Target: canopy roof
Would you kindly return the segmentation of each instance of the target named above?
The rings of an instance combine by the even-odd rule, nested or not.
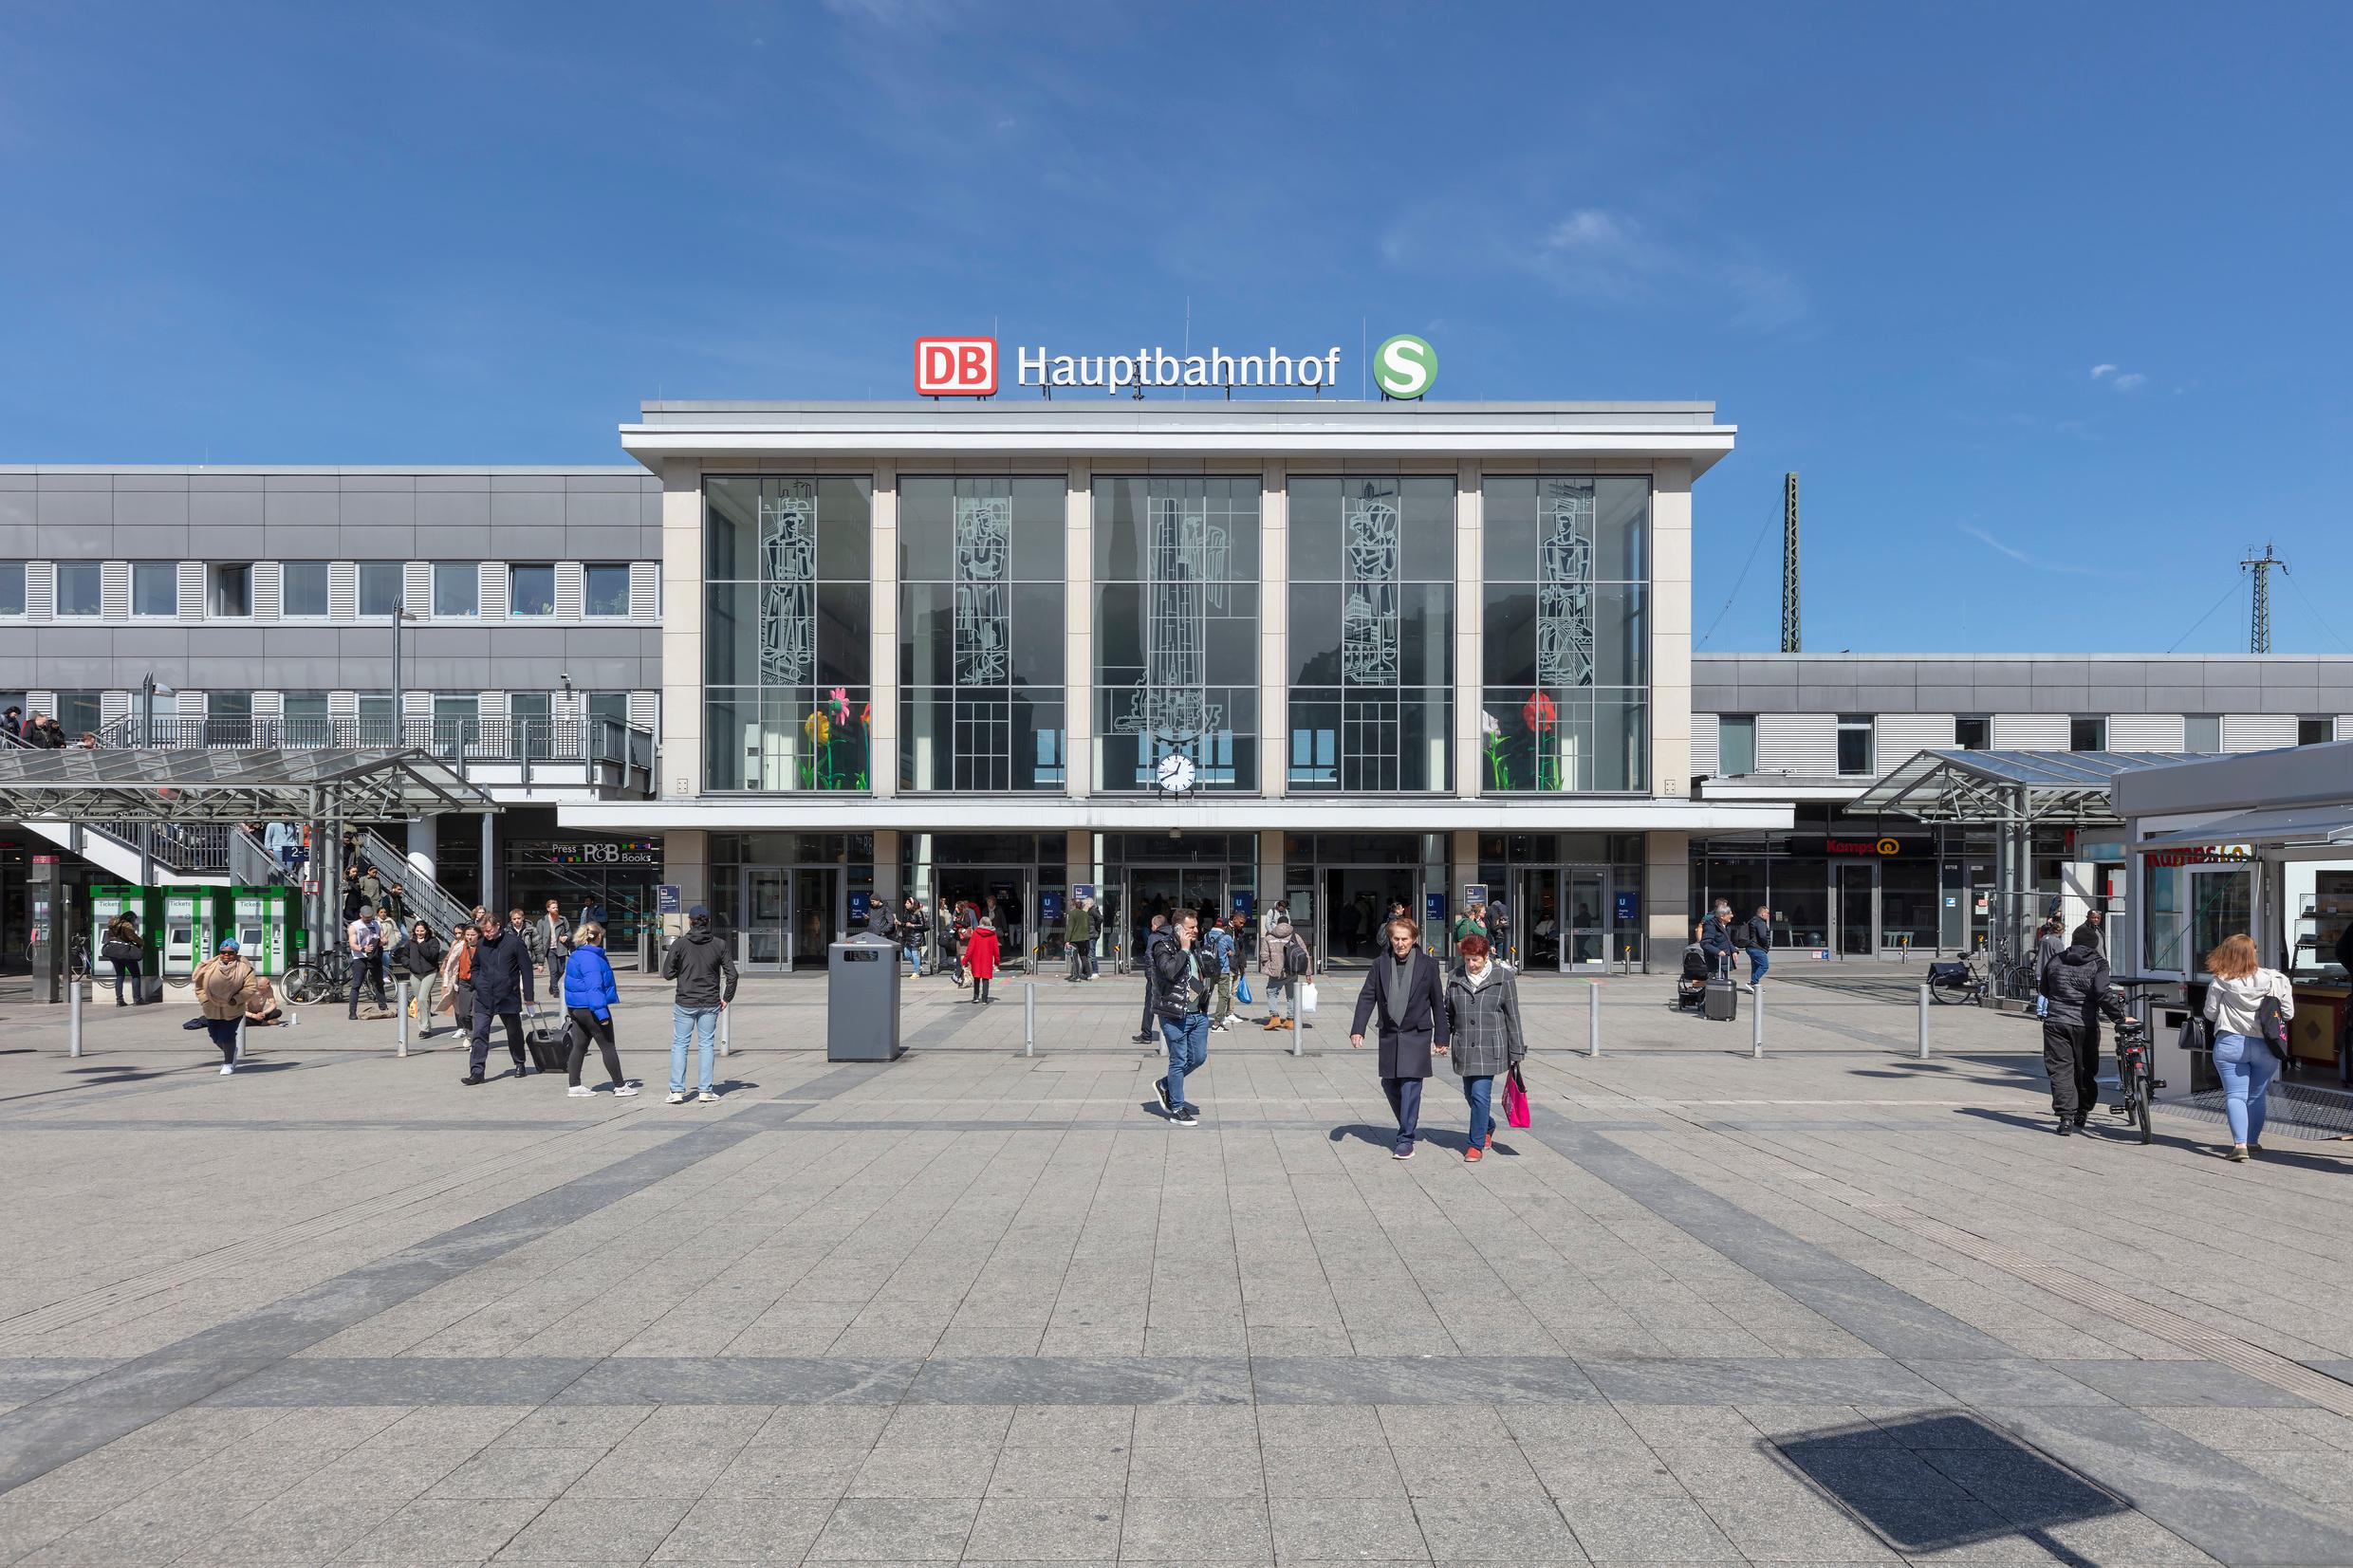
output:
[[[2129,846],[2135,853],[2184,846],[2228,845],[2337,844],[2353,843],[2353,803],[2335,806],[2291,806],[2246,811],[2218,816],[2190,828],[2177,828],[2135,841]]]
[[[2109,802],[2109,784],[2122,773],[2198,760],[2203,754],[2178,753],[1980,750],[1923,750],[1889,773],[1847,806],[1849,816],[1881,812],[1911,816],[1924,821],[1955,823],[2022,823],[2071,826],[2115,826],[2121,822]]]
[[[426,814],[494,811],[494,802],[447,763],[417,749],[347,747],[287,750],[67,747],[64,749],[0,748],[0,818],[20,821],[167,821],[179,823],[306,819],[327,813],[352,822],[406,821]]]

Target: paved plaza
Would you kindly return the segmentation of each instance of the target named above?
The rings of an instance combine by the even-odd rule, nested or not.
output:
[[[396,1057],[391,1027],[313,1008],[227,1079],[181,1007],[88,1011],[83,1058],[67,1058],[61,1008],[0,1005],[0,1171],[12,1199],[0,1282],[0,1562],[33,1564],[1057,1562],[2353,1564],[2353,1245],[2342,1216],[2353,1146],[2284,1130],[2251,1166],[2219,1160],[2212,1122],[2167,1111],[2155,1142],[2053,1137],[2029,1022],[1938,1007],[1925,1062],[1903,973],[1794,973],[1768,984],[1765,1060],[1751,1059],[1751,1027],[1671,1016],[1659,979],[1608,981],[1596,1059],[1583,983],[1531,983],[1533,1124],[1466,1165],[1461,1098],[1441,1069],[1417,1158],[1398,1163],[1371,1056],[1347,1049],[1339,976],[1312,1033],[1215,1035],[1191,1130],[1159,1119],[1134,981],[1040,982],[1032,1028],[1016,977],[985,1010],[936,979],[908,987],[905,1059],[887,1066],[827,1063],[822,981],[748,984],[714,1106],[663,1104],[669,1010],[661,988],[625,977],[619,1032],[641,1097],[566,1098],[559,1077],[458,1086],[463,1056],[440,1039]]]

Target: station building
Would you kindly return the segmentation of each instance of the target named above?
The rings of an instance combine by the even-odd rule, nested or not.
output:
[[[1510,907],[1524,968],[1672,963],[1710,896],[1772,906],[1782,945],[1837,955],[1969,945],[1983,930],[1984,841],[1854,813],[1880,776],[1924,747],[2233,751],[2329,738],[2353,721],[2353,658],[1693,654],[1691,571],[1700,481],[1735,440],[1712,405],[1135,399],[649,404],[619,433],[629,465],[584,468],[0,468],[0,694],[106,743],[276,747],[398,740],[448,758],[501,804],[496,816],[410,824],[406,869],[466,902],[601,904],[625,934],[655,916],[658,888],[713,908],[752,970],[805,970],[879,898],[989,907],[1015,953],[1054,957],[1074,889],[1097,895],[1116,953],[1150,909],[1179,903],[1257,913],[1284,898],[1330,961],[1362,961],[1392,901],[1425,916],[1477,886]],[[103,824],[0,824],[0,922],[21,922],[24,858],[65,849],[85,880],[127,880],[137,853]],[[2115,896],[2105,847],[2073,839],[2037,845],[2037,879],[2084,903]],[[226,876],[224,847],[197,832],[146,846],[174,879]]]

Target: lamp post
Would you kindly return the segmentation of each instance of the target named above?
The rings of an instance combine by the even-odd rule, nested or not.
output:
[[[401,625],[411,617],[403,601],[396,603],[392,618],[391,697],[393,708],[393,745],[397,747],[404,745],[405,733],[404,710],[401,672]]]

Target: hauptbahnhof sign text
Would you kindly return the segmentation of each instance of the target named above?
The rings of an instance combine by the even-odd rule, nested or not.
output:
[[[1058,354],[1046,347],[1017,346],[1015,385],[1023,387],[1097,389],[1109,393],[1154,388],[1295,388],[1318,390],[1337,384],[1343,349],[1336,345],[1319,353],[1288,354],[1272,345],[1263,352],[1231,354],[1214,345],[1206,354],[1174,353],[1163,347],[1144,347],[1120,354]],[[991,397],[999,390],[1000,350],[994,338],[922,338],[915,343],[915,390],[928,397]],[[1373,355],[1372,369],[1385,396],[1409,399],[1425,396],[1436,378],[1436,355],[1425,340],[1401,335],[1384,341]]]

